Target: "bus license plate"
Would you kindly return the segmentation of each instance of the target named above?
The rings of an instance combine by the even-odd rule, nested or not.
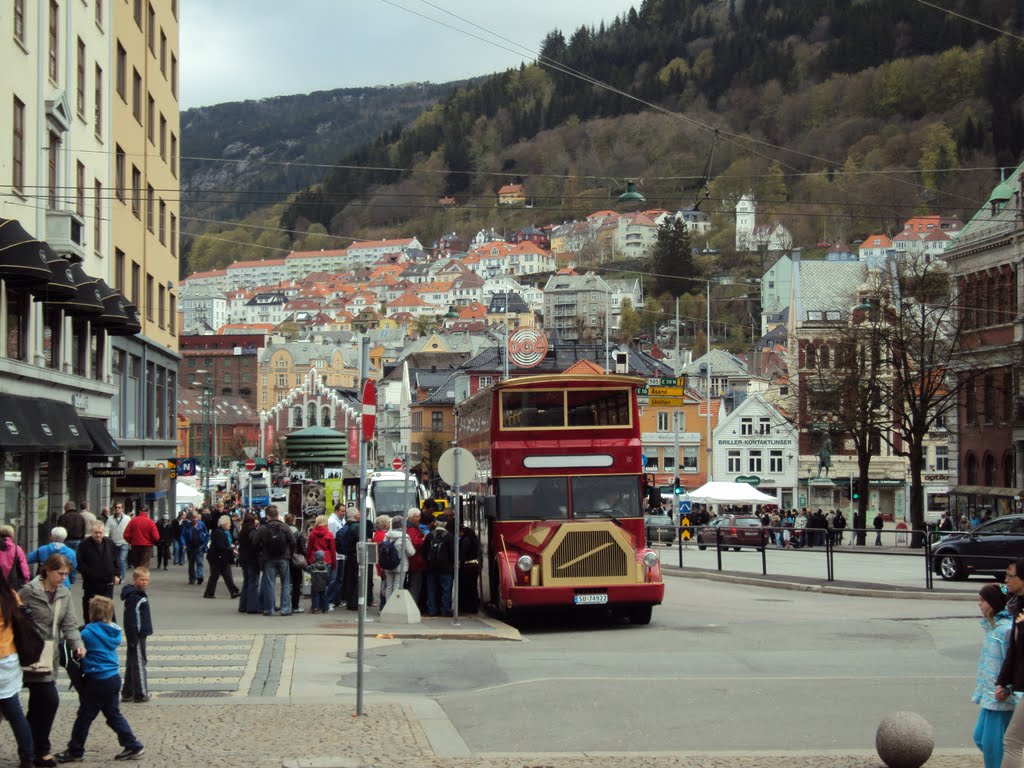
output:
[[[585,605],[606,604],[608,601],[608,594],[583,594],[574,596],[574,603],[577,605]]]

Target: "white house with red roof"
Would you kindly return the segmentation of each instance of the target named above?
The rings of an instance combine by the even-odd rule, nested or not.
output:
[[[893,248],[891,239],[883,233],[878,233],[870,235],[862,241],[858,249],[859,261],[872,261],[884,259],[889,251]]]
[[[349,268],[365,268],[376,263],[384,256],[395,253],[406,253],[410,250],[422,250],[423,246],[416,237],[384,240],[355,242],[346,249],[347,253],[346,260]]]
[[[226,268],[213,271],[195,272],[190,276],[179,282],[179,297],[184,298],[190,290],[194,288],[211,289],[221,293],[226,293],[231,287],[228,282],[228,276]]]
[[[447,307],[441,307],[428,303],[418,296],[412,293],[407,293],[387,305],[387,313],[392,317],[399,313],[408,313],[414,317],[432,317],[441,314],[447,310]]]
[[[255,288],[259,286],[274,285],[278,284],[285,280],[287,271],[285,259],[268,259],[260,261],[242,261],[233,263],[226,268],[229,285],[233,287]]]
[[[509,274],[516,275],[527,275],[555,271],[555,256],[550,252],[529,241],[523,241],[511,247],[508,251],[506,259],[506,268]]]
[[[305,251],[293,252],[285,257],[287,280],[302,280],[311,273],[317,272],[336,273],[345,268],[347,249],[337,249],[335,250]]]
[[[614,234],[615,256],[619,258],[628,258],[636,256],[644,257],[649,255],[657,241],[658,233],[658,224],[643,212],[631,215],[621,215],[617,221],[617,228]]]

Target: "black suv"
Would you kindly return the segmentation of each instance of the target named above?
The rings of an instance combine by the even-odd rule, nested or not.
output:
[[[933,548],[933,570],[945,580],[962,580],[973,574],[985,574],[1000,577],[1004,574],[1007,564],[1011,561],[1024,556],[1024,515],[1006,515],[983,523],[970,531],[951,533],[942,538]]]

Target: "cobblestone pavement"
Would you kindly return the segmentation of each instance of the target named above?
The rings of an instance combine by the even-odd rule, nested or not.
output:
[[[435,768],[614,768],[621,766],[661,768],[882,768],[883,764],[873,753],[729,753],[664,753],[479,754],[462,757],[440,757],[433,753],[429,739],[410,707],[397,704],[367,705],[365,717],[355,718],[353,707],[334,705],[256,703],[252,700],[198,699],[185,703],[163,699],[146,704],[128,704],[122,708],[136,733],[146,746],[145,763],[168,768],[202,768],[243,765],[249,768],[406,768],[419,766]],[[99,719],[92,728],[83,765],[106,763],[119,751],[115,736]],[[981,754],[951,751],[933,756],[926,768],[981,768]],[[64,697],[53,731],[53,745],[62,748],[68,738],[75,711],[75,699]]]

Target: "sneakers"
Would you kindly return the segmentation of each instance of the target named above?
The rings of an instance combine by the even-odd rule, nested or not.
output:
[[[60,753],[55,754],[54,757],[59,763],[80,762],[84,760],[84,754],[75,755],[69,751],[65,751]]]
[[[305,609],[301,607],[297,607],[299,608],[293,608],[292,613],[300,614],[305,612]]]
[[[144,753],[144,746],[139,746],[134,748],[128,747],[124,748],[124,750],[118,754],[114,756],[114,760],[130,760],[140,758]],[[81,756],[77,759],[81,760]]]

